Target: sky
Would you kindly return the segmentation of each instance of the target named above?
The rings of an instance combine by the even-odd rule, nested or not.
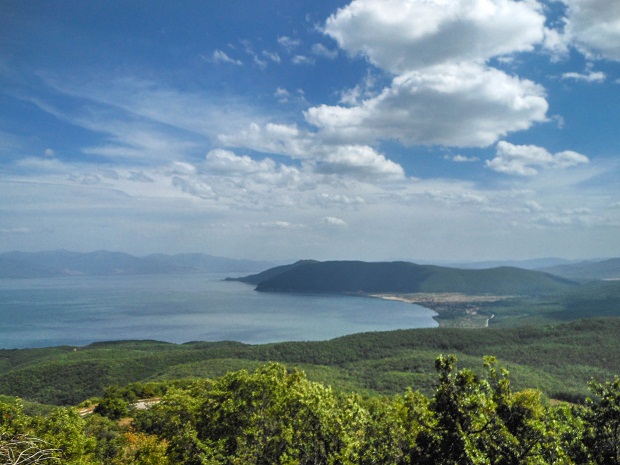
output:
[[[226,257],[279,261],[307,258],[320,259],[468,261],[554,257],[578,259],[620,256],[620,0],[335,0],[83,1],[4,0],[0,2],[0,252],[65,249],[85,252],[104,249],[134,254],[199,252]]]

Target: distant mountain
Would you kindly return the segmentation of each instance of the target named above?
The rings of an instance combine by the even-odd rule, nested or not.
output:
[[[553,293],[565,290],[578,284],[573,281],[541,272],[509,267],[503,267],[480,270],[470,270],[429,265],[422,265],[406,262],[387,262],[333,261],[324,262],[304,261],[288,266],[274,268],[259,274],[240,279],[256,285],[256,291],[275,292],[365,293],[455,292],[470,294],[526,295],[533,295]]]
[[[620,279],[620,258],[614,258],[601,261],[586,261],[573,264],[560,265],[542,268],[539,270],[569,279],[582,281],[593,280]]]
[[[469,269],[483,269],[500,267],[504,266],[515,267],[531,270],[560,265],[566,265],[575,263],[579,260],[569,260],[552,257],[548,258],[542,258],[523,260],[497,260],[473,262],[459,262],[446,264],[445,266]]]
[[[139,257],[119,252],[99,251],[88,253],[71,252],[64,250],[39,252],[9,252],[0,254],[0,278],[38,278],[85,275],[90,276],[117,275],[134,275],[209,272],[236,273],[260,270],[272,265],[266,262],[257,262],[245,260],[238,260],[202,254],[154,255]]]

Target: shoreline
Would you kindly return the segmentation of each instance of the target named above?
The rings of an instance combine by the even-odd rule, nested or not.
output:
[[[515,297],[513,296],[485,295],[470,295],[459,293],[408,293],[404,294],[392,293],[380,293],[376,294],[369,294],[369,297],[378,298],[385,300],[397,301],[419,305],[432,310],[437,314],[433,317],[440,327],[485,328],[489,327],[489,321],[495,317],[493,313],[482,311],[484,306]]]

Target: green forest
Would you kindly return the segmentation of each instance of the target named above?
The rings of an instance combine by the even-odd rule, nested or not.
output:
[[[582,404],[549,402],[538,389],[513,390],[508,370],[498,366],[494,357],[485,357],[480,361],[485,373],[481,376],[469,369],[459,369],[454,354],[435,359],[435,389],[430,397],[410,389],[392,396],[367,396],[335,390],[321,383],[309,381],[304,373],[275,363],[261,366],[251,373],[245,370],[235,371],[215,379],[138,384],[122,387],[108,387],[91,414],[85,415],[76,408],[56,407],[44,414],[35,412],[16,399],[0,401],[0,458],[4,464],[32,463],[103,464],[460,464],[620,464],[620,379],[590,384],[591,396]],[[150,408],[141,408],[138,398],[151,398]]]

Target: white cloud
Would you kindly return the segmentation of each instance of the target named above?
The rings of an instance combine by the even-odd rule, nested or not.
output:
[[[335,59],[338,55],[338,50],[331,50],[322,44],[318,43],[313,44],[311,49],[313,54],[317,56],[323,57],[329,59]]]
[[[347,223],[343,220],[339,218],[331,216],[327,216],[327,217],[322,218],[322,223],[328,225],[328,226],[343,227],[347,226]]]
[[[616,0],[562,0],[568,7],[566,30],[567,34],[579,49],[588,56],[597,55],[611,60],[620,61],[620,3]]]
[[[312,134],[300,130],[294,125],[286,125],[270,123],[263,126],[256,123],[251,123],[248,128],[235,133],[221,134],[217,138],[224,146],[231,147],[242,147],[266,153],[279,154],[299,159],[306,159],[311,158],[316,151],[315,144]]]
[[[211,186],[200,180],[193,178],[189,179],[178,176],[174,176],[172,179],[172,185],[183,192],[202,199],[211,199],[216,197],[214,192]]]
[[[263,222],[250,226],[252,227],[256,227],[268,229],[285,229],[283,230],[292,229],[304,229],[306,225],[300,224],[295,224],[288,221],[278,220],[276,221],[267,222]]]
[[[153,178],[152,178],[143,172],[135,171],[133,171],[128,178],[129,180],[137,182],[145,182],[150,183],[154,182]]]
[[[287,36],[280,36],[277,40],[278,43],[289,51],[297,47],[301,44],[301,40],[297,39],[294,39]]]
[[[274,62],[277,63],[281,63],[281,59],[278,53],[274,52],[270,52],[266,50],[262,50],[262,55]]]
[[[433,144],[457,146],[488,146],[511,131],[528,129],[533,123],[545,121],[548,106],[542,87],[530,81],[510,76],[501,71],[474,64],[442,65],[422,71],[414,71],[396,77],[391,86],[376,97],[365,100],[359,106],[349,107],[323,105],[311,108],[306,113],[306,120],[311,124],[318,127],[325,137],[345,143],[360,141],[368,143],[381,139],[396,139],[406,144]]]
[[[376,152],[373,148],[366,146],[344,145],[336,147],[334,151],[321,158],[317,165],[317,171],[323,174],[334,174],[352,176],[361,179],[379,180],[387,178],[390,179],[403,179],[405,175],[404,170],[401,166],[385,158],[385,156]]]
[[[326,21],[324,31],[338,42],[339,46],[351,54],[363,54],[375,65],[398,74],[412,70],[448,62],[463,61],[483,61],[492,57],[522,51],[532,50],[534,45],[543,40],[545,18],[538,3],[534,1],[490,0],[356,0],[339,10]]]
[[[607,76],[604,72],[587,71],[584,73],[569,72],[562,74],[562,79],[570,79],[578,81],[583,81],[593,83],[599,83],[604,82]]]
[[[504,141],[500,141],[497,145],[497,152],[496,157],[491,160],[486,162],[486,166],[495,171],[507,174],[523,176],[535,176],[542,169],[553,168],[564,169],[588,163],[588,157],[572,151],[565,151],[553,154],[541,147],[530,145],[514,145]]]
[[[296,126],[268,124],[263,127],[253,124],[246,130],[234,135],[220,135],[219,140],[228,147],[244,147],[263,152],[280,154],[307,161],[313,167],[317,173],[349,177],[366,180],[400,179],[404,178],[404,169],[399,165],[389,160],[370,146],[354,144],[330,144],[323,141],[316,134],[300,130]]]
[[[213,52],[211,61],[215,62],[216,63],[225,63],[240,66],[244,64],[239,60],[235,60],[230,57],[224,52],[218,49]]]
[[[184,92],[149,81],[131,78],[104,80],[73,78],[64,80],[44,78],[47,85],[52,89],[66,96],[82,99],[88,102],[81,111],[70,113],[61,111],[45,101],[33,100],[32,102],[42,110],[64,121],[98,132],[111,135],[113,141],[122,147],[137,145],[148,149],[154,145],[156,141],[174,140],[176,147],[168,146],[170,154],[184,146],[186,150],[193,148],[197,136],[214,137],[225,130],[230,131],[241,130],[253,121],[260,121],[262,117],[253,108],[241,103],[238,99],[198,92]],[[118,156],[118,151],[111,150],[110,156]],[[143,156],[135,152],[132,156]]]
[[[267,158],[261,161],[256,161],[248,156],[239,156],[230,151],[221,149],[216,149],[208,152],[203,167],[210,173],[218,173],[228,175],[244,175],[269,172],[274,172],[276,168],[276,164],[272,160]]]
[[[458,154],[453,157],[452,156],[452,161],[459,163],[464,163],[480,161],[478,157],[469,157]]]
[[[529,200],[525,202],[525,204],[527,211],[532,212],[539,212],[544,210],[544,208],[537,201],[533,200]]]
[[[321,206],[325,208],[338,208],[357,207],[362,205],[366,203],[363,197],[358,195],[352,196],[344,194],[330,194],[324,192],[316,196],[316,204]]]
[[[298,65],[311,65],[315,63],[314,59],[303,55],[295,55],[291,60],[293,64]]]
[[[286,89],[278,87],[275,92],[274,95],[278,100],[280,103],[284,103],[288,102],[291,96],[291,95]]]

